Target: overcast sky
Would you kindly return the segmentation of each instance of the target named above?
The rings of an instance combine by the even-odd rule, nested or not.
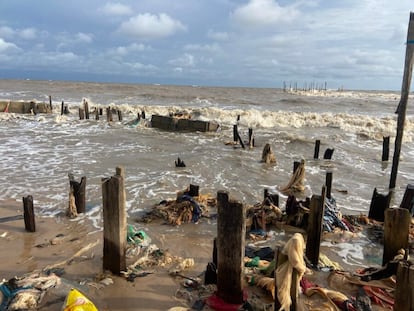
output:
[[[48,0],[29,1],[25,0],[0,0],[0,78],[16,78],[173,84],[228,86],[281,87],[284,81],[301,85],[312,83],[323,84],[327,82],[328,88],[401,90],[409,17],[414,8],[414,0],[131,0],[108,2],[100,0],[72,0],[68,1]]]

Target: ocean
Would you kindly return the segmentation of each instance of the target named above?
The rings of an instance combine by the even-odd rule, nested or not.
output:
[[[0,112],[0,159],[1,183],[0,200],[14,200],[21,202],[23,196],[32,195],[36,213],[46,216],[53,216],[66,211],[68,204],[69,183],[68,174],[73,173],[77,181],[86,176],[86,189],[87,217],[95,220],[96,226],[100,227],[102,199],[101,179],[114,175],[116,166],[124,166],[128,215],[152,208],[158,202],[175,198],[177,191],[185,189],[189,184],[199,185],[201,194],[215,195],[220,190],[227,190],[231,197],[250,206],[262,201],[265,187],[274,194],[290,180],[294,161],[305,160],[305,196],[320,194],[328,171],[333,173],[332,194],[343,214],[368,213],[374,187],[381,193],[387,193],[392,165],[397,116],[395,112],[400,98],[400,91],[364,91],[340,90],[286,92],[281,89],[126,84],[18,80],[0,80],[0,100],[31,100],[48,103],[51,95],[53,107],[53,114],[26,115]],[[410,96],[394,199],[391,206],[399,206],[406,187],[414,179],[414,106]],[[169,132],[150,127],[151,114],[166,114],[186,111],[195,119],[218,122],[220,126],[218,132]],[[122,111],[123,120],[108,123],[104,114],[98,122],[93,116],[88,120],[79,120],[78,110],[84,99],[88,101],[90,109],[96,108],[116,107]],[[253,129],[255,148],[235,147],[227,142],[233,142],[233,127],[239,115],[238,128],[242,140],[247,140],[249,127]],[[266,142],[270,144],[278,162],[273,165],[259,162]],[[383,139],[390,135],[390,157],[388,162],[382,162]],[[147,120],[133,127],[127,124],[144,110]],[[314,148],[316,139],[321,141],[319,158],[314,160]],[[326,148],[334,148],[332,159],[324,160],[323,155]],[[62,100],[68,107],[70,114],[61,115]],[[186,167],[176,168],[175,163],[178,157],[185,162]],[[283,210],[286,196],[280,193],[280,206]]]

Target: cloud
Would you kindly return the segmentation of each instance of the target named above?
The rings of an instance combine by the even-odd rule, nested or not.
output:
[[[33,40],[37,38],[37,30],[33,27],[21,29],[13,29],[7,26],[4,26],[0,27],[0,36],[4,38],[13,38],[18,37],[27,40]]]
[[[120,46],[115,48],[110,51],[111,54],[113,54],[121,56],[125,56],[131,53],[140,52],[142,52],[151,49],[150,47],[143,44],[134,43],[128,46]]]
[[[30,40],[36,39],[37,36],[36,33],[37,32],[36,29],[32,28],[26,28],[19,31],[20,38],[21,36],[23,39]]]
[[[184,50],[193,51],[199,51],[212,52],[216,52],[220,50],[220,46],[217,44],[207,44],[203,45],[199,44],[188,44],[184,46]]]
[[[91,43],[93,40],[93,36],[92,34],[88,34],[80,32],[74,36],[74,40],[78,42],[89,43]]]
[[[174,66],[179,67],[191,67],[195,66],[195,59],[193,55],[186,53],[185,54],[178,58],[170,60],[168,63]]]
[[[18,46],[13,43],[8,42],[1,38],[0,39],[0,53],[6,53],[10,52],[19,51],[21,50]]]
[[[131,15],[133,14],[133,10],[128,6],[120,3],[106,3],[105,6],[100,9],[104,14],[112,16],[124,16]]]
[[[299,14],[299,11],[293,6],[282,7],[275,0],[250,0],[247,4],[238,8],[231,14],[231,18],[234,23],[242,28],[259,28],[277,24],[290,22],[296,18]]]
[[[228,40],[229,36],[230,35],[226,32],[218,32],[211,30],[209,30],[207,34],[207,37],[213,40],[220,41],[224,41]]]
[[[118,30],[119,32],[132,37],[144,39],[152,39],[168,37],[174,34],[179,31],[183,31],[187,29],[181,22],[170,17],[169,15],[162,13],[158,15],[154,15],[147,13],[132,17],[127,21],[121,24]]]

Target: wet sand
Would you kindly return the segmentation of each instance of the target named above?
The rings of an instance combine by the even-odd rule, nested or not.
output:
[[[80,216],[74,220],[70,220],[64,215],[52,217],[36,217],[36,233],[25,232],[24,225],[22,204],[14,201],[0,202],[0,274],[0,278],[7,280],[15,276],[20,277],[35,271],[46,271],[48,267],[63,268],[62,283],[57,287],[47,291],[38,310],[60,311],[67,293],[73,287],[77,288],[93,301],[100,311],[135,310],[167,310],[175,306],[190,307],[196,297],[191,297],[193,301],[185,300],[191,295],[199,295],[200,293],[186,290],[183,286],[186,279],[168,274],[168,270],[174,268],[174,264],[163,267],[153,267],[146,270],[154,273],[135,278],[133,282],[129,282],[123,277],[104,272],[102,268],[103,232],[93,227],[87,218]],[[181,273],[192,278],[200,277],[202,282],[207,263],[211,260],[214,233],[206,229],[210,224],[187,224],[175,227],[157,222],[149,224],[137,224],[131,218],[127,221],[142,228],[160,249],[168,251],[175,256],[194,259],[194,266]],[[330,247],[321,247],[321,251],[333,260],[338,260],[344,269],[353,271],[356,267],[344,264],[336,250],[330,251]],[[328,274],[323,272],[313,272],[307,277],[321,286],[326,286]],[[266,302],[271,302],[269,293],[255,287],[247,287],[251,294]],[[317,297],[308,299],[301,295],[300,302],[303,311],[311,305],[320,305],[324,300]],[[113,284],[103,285],[98,282],[105,277],[111,278]],[[88,245],[94,245],[79,256],[72,257]],[[285,230],[284,237],[280,237],[280,244],[291,234]],[[127,265],[133,263],[137,258],[128,258]],[[377,306],[372,310],[383,310]],[[207,306],[202,310],[211,310]],[[20,219],[13,219],[16,215]]]

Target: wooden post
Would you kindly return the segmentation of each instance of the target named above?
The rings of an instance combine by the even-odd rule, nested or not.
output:
[[[325,204],[325,196],[326,188],[322,186],[322,192],[321,196],[317,195],[313,195],[311,199],[309,222],[307,233],[306,252],[306,256],[313,266],[317,268],[318,264],[320,251],[320,246],[322,234],[323,224],[323,219]]]
[[[320,141],[321,140],[316,140],[315,142],[314,155],[314,159],[318,159],[319,157]]]
[[[411,216],[407,209],[397,208],[390,208],[385,211],[384,232],[384,242],[383,263],[383,267],[391,260],[395,257],[400,249],[406,249],[408,245],[409,228],[411,221]]]
[[[413,214],[414,210],[413,208],[414,204],[414,185],[412,184],[408,184],[405,191],[400,207],[409,210],[410,214]]]
[[[122,111],[121,110],[117,110],[118,118],[119,121],[122,121],[123,119],[122,115]]]
[[[368,217],[377,221],[383,222],[385,217],[384,214],[385,210],[389,208],[389,206],[391,198],[391,193],[386,194],[386,195],[378,193],[377,188],[375,188],[373,194],[370,206]]]
[[[35,224],[35,219],[33,203],[33,198],[31,195],[27,195],[29,196],[23,197],[24,212],[24,216],[25,230],[29,232],[34,232],[36,231]]]
[[[234,143],[237,143],[238,139],[238,131],[237,127],[238,127],[236,123],[234,126],[233,124],[233,139]]]
[[[85,113],[84,109],[83,109],[79,107],[79,119],[81,120],[85,119]]]
[[[99,115],[103,115],[103,108],[99,108]]]
[[[75,181],[73,174],[69,174],[70,191],[71,190],[72,191],[75,198],[75,202],[77,213],[85,213],[86,209],[86,178],[84,175],[81,179],[81,182],[79,182]]]
[[[294,161],[293,166],[293,173],[295,173],[301,162],[299,161]]]
[[[394,151],[392,168],[389,187],[391,189],[395,188],[400,156],[402,140],[403,139],[404,125],[405,121],[407,104],[409,96],[412,73],[414,58],[414,12],[410,12],[410,16],[407,36],[407,40],[405,62],[403,79],[400,102],[396,111],[398,113],[397,126],[397,131],[395,141],[395,146]]]
[[[99,114],[100,110],[101,109],[95,108],[95,120],[99,120],[99,118],[100,112]]]
[[[87,101],[85,100],[84,99],[84,104],[85,118],[88,119],[89,119],[89,106]]]
[[[229,201],[229,194],[225,191],[217,191],[217,207],[218,211],[217,230],[217,257],[218,263],[217,268],[218,272],[217,281],[217,295],[226,302],[232,304],[239,304],[243,303],[243,286],[244,264],[243,260],[245,253],[245,238],[246,230],[245,225],[246,211],[242,203],[235,201]]]
[[[277,194],[269,194],[269,191],[266,187],[264,190],[264,200],[268,200],[270,204],[271,203],[275,205],[275,206],[279,207],[279,195]]]
[[[103,213],[104,241],[103,250],[103,270],[109,270],[115,274],[120,275],[121,271],[125,271],[126,267],[126,251],[127,231],[126,208],[126,197],[124,183],[124,173],[123,168],[117,167],[116,170],[116,175],[109,178],[102,178]]]
[[[389,159],[389,150],[390,136],[386,136],[388,137],[383,137],[383,144],[382,157],[382,161],[388,161]]]
[[[403,260],[399,262],[396,277],[396,285],[394,310],[403,311],[410,311],[414,310],[414,264],[409,261]]]
[[[64,113],[64,101],[62,101],[61,106],[61,115],[65,114]]]
[[[53,110],[52,99],[51,95],[49,95],[49,102],[50,110],[52,111]]]
[[[189,192],[188,194],[193,197],[198,197],[199,195],[199,186],[197,185],[190,184],[189,187]]]
[[[107,122],[111,122],[113,121],[112,116],[112,110],[109,106],[107,109],[106,107],[107,115]]]
[[[334,148],[328,148],[325,150],[324,157],[322,158],[327,159],[331,159],[334,151]]]
[[[326,172],[326,179],[325,183],[326,187],[326,197],[329,199],[331,199],[331,195],[332,181],[332,174],[334,173],[330,172]]]
[[[249,143],[249,147],[252,148],[254,147],[253,129],[251,128],[250,127],[248,131]]]

